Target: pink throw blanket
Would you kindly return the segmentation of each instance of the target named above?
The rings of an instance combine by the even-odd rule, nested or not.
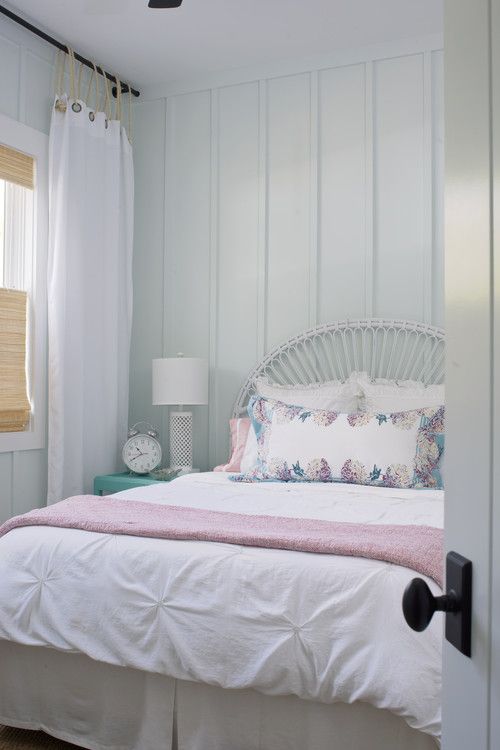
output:
[[[48,507],[31,511],[23,515],[12,518],[0,526],[0,537],[15,528],[37,525],[77,529],[99,533],[118,534],[166,539],[207,541],[308,552],[361,557],[389,562],[412,569],[431,578],[442,587],[443,575],[443,530],[428,526],[359,524],[300,518],[242,514],[124,500],[89,495],[72,497]]]

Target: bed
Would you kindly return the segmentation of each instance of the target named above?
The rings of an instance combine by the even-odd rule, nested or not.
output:
[[[428,750],[437,744],[440,732],[440,673],[441,625],[436,619],[423,634],[412,632],[401,615],[401,594],[414,573],[410,569],[377,560],[197,541],[182,541],[106,535],[86,531],[34,526],[14,530],[0,540],[0,724],[38,729],[93,750],[221,750],[340,749]],[[340,484],[236,484],[225,474],[205,473],[121,493],[112,497],[133,501],[285,517],[443,527],[443,491],[396,489]],[[440,329],[397,321],[351,321],[314,329],[275,349],[251,374],[238,395],[233,414],[240,414],[260,373],[270,373],[276,382],[306,384],[349,375],[354,370],[367,370],[373,377],[412,378],[431,384],[442,380],[444,335]],[[435,581],[426,579],[435,594],[440,590]]]

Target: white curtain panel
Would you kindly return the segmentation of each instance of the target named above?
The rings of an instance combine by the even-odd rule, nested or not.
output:
[[[49,178],[50,195],[48,289],[49,363],[48,477],[48,503],[56,502],[69,495],[91,492],[94,475],[118,471],[120,450],[127,431],[129,355],[132,311],[133,173],[132,150],[125,130],[117,120],[107,120],[103,112],[94,113],[81,102],[59,97],[68,107],[54,107],[50,131]]]

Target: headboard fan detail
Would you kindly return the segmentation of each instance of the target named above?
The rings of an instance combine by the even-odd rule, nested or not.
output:
[[[443,329],[422,323],[387,319],[360,319],[343,321],[318,326],[290,339],[274,349],[252,370],[237,397],[232,416],[236,417],[242,414],[250,397],[255,391],[254,384],[257,378],[266,377],[273,382],[292,385],[305,385],[333,380],[346,380],[353,371],[368,372],[372,378],[387,378],[397,380],[415,380],[430,384],[444,382],[444,359],[445,335]]]

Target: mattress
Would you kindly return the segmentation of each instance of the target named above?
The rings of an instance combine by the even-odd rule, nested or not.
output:
[[[411,631],[402,618],[401,599],[405,587],[415,574],[404,567],[367,559],[247,547],[218,543],[151,539],[45,527],[16,528],[0,540],[0,638],[22,644],[84,654],[97,661],[224,688],[251,689],[273,696],[293,695],[322,703],[362,701],[402,716],[411,727],[440,736],[441,624],[436,617],[424,634]],[[427,490],[404,490],[332,484],[233,483],[222,473],[188,475],[174,481],[131,490],[115,496],[143,501],[238,512],[368,523],[443,525],[443,492]],[[426,579],[433,593],[440,593],[435,583]]]

